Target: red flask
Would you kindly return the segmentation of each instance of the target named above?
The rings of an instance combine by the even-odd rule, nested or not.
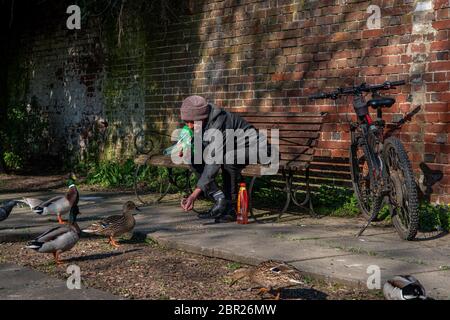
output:
[[[239,184],[239,189],[237,205],[237,223],[240,224],[248,224],[248,196],[245,182]]]

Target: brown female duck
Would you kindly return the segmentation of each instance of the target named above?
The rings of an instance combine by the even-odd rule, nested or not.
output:
[[[261,295],[268,293],[274,295],[277,301],[280,297],[281,291],[286,288],[299,285],[305,283],[301,281],[302,277],[301,273],[296,268],[281,261],[269,260],[261,263],[255,267],[246,269],[242,269],[236,270],[232,277],[232,281],[231,286],[241,279],[246,278],[253,284],[252,288],[259,288],[258,294]]]
[[[133,201],[127,201],[123,206],[123,211],[122,215],[118,215],[110,216],[100,221],[93,224],[87,228],[82,230],[83,232],[93,234],[100,235],[104,235],[109,237],[109,242],[112,246],[117,247],[119,246],[113,238],[126,233],[131,232],[134,228],[135,224],[135,220],[132,213],[135,210],[140,211]]]

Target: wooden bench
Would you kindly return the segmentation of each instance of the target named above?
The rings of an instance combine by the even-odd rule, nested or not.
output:
[[[266,113],[256,112],[243,112],[238,114],[245,119],[257,129],[279,129],[279,169],[277,174],[268,180],[278,180],[278,185],[282,184],[282,190],[286,197],[283,205],[280,209],[279,218],[287,210],[291,202],[298,206],[306,207],[314,214],[309,183],[309,167],[314,155],[314,148],[317,144],[322,126],[326,113],[309,113],[275,112]],[[149,166],[165,167],[168,171],[168,180],[162,183],[167,184],[161,190],[155,202],[161,201],[167,193],[171,184],[187,193],[191,192],[189,164],[174,164],[169,156],[162,155],[162,147],[165,143],[160,143],[160,147],[155,150],[143,150],[143,148],[136,147],[142,153],[134,160],[138,166],[137,173],[142,167]],[[252,203],[256,180],[261,177],[261,164],[250,164],[242,172],[243,177],[250,177],[251,181],[248,188],[250,211],[252,217],[257,220]],[[297,194],[300,188],[300,184],[294,185],[294,176],[302,173],[304,174],[304,183],[301,187],[304,187],[304,199],[300,201]],[[176,176],[172,173],[175,168],[185,169],[183,174]],[[135,183],[136,196],[143,202],[140,196],[138,183]],[[184,183],[180,185],[176,180],[184,174]],[[161,135],[159,131],[150,136]],[[168,134],[162,134],[167,140]],[[135,139],[135,146],[137,140],[143,137]],[[155,149],[152,142],[151,148]],[[269,142],[271,141],[269,133]]]

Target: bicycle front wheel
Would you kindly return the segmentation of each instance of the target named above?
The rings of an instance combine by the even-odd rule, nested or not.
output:
[[[356,197],[362,214],[365,218],[369,219],[372,215],[372,213],[378,214],[381,209],[382,202],[382,198],[375,195],[374,188],[375,181],[371,174],[373,171],[373,165],[369,158],[369,151],[367,145],[360,145],[356,139],[352,139],[353,143],[350,146],[350,152],[349,156],[350,160],[351,178],[354,191]],[[379,221],[377,215],[372,221]]]
[[[405,240],[413,240],[417,233],[419,225],[418,194],[413,172],[408,156],[401,141],[393,136],[385,140],[383,150],[384,157],[389,178],[389,207],[393,223],[400,237]]]

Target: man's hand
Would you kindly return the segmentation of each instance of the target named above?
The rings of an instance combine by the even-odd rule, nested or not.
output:
[[[201,189],[197,188],[196,188],[190,196],[186,198],[183,198],[181,202],[181,207],[182,207],[184,211],[189,211],[193,209],[194,205],[194,203],[202,192]]]

